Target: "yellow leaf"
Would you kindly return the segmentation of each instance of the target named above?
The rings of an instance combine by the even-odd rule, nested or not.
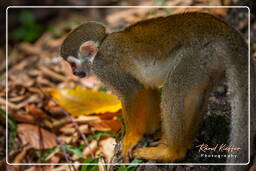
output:
[[[65,110],[71,114],[76,116],[81,115],[86,115],[96,113],[116,112],[121,109],[121,103],[116,96],[107,93],[94,91],[93,90],[89,90],[78,86],[77,88],[73,89],[58,89],[51,91],[50,92],[50,93],[53,97]]]

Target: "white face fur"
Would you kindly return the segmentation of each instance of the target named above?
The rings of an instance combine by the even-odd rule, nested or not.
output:
[[[80,68],[82,63],[81,60],[76,58],[72,56],[68,56],[67,61],[70,63],[76,64],[75,65],[76,68]]]
[[[78,56],[78,58],[71,56],[68,57],[67,60],[70,64],[72,68],[73,72],[73,74],[80,77],[84,77],[90,74],[91,73],[90,69],[92,64],[93,64],[94,57],[96,56],[98,49],[98,43],[97,43],[93,41],[86,41],[79,47]]]

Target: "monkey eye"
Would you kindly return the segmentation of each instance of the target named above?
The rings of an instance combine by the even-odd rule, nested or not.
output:
[[[68,62],[73,70],[74,69],[76,68],[76,64],[73,62]]]

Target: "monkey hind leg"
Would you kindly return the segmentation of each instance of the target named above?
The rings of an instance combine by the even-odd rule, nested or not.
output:
[[[147,160],[151,160],[163,162],[168,162],[176,160],[177,158],[181,158],[185,156],[186,152],[187,151],[171,151],[173,150],[169,148],[167,144],[161,144],[155,147],[146,147],[135,149],[133,153],[135,158],[142,158]]]
[[[213,85],[213,80],[220,78],[220,74],[209,72],[206,70],[199,67],[185,66],[178,66],[172,74],[169,74],[168,79],[165,84],[163,88],[163,93],[161,105],[162,123],[162,131],[163,133],[161,141],[163,143],[155,147],[142,148],[134,150],[134,156],[138,158],[168,162],[169,162],[183,158],[186,154],[187,150],[191,147],[194,140],[201,121],[205,112],[207,105],[207,100],[211,89]]]
[[[205,106],[204,97],[207,95],[203,92],[203,88],[199,87],[185,93],[186,90],[180,91],[176,88],[171,88],[167,90],[163,93],[171,92],[163,95],[162,112],[163,117],[162,122],[162,131],[163,133],[162,138],[158,146],[154,147],[141,148],[134,150],[134,157],[146,159],[151,160],[155,160],[163,162],[170,162],[179,159],[183,158],[186,154],[187,149],[190,148],[195,137]],[[168,99],[172,96],[172,100]]]
[[[152,133],[157,130],[160,126],[160,95],[159,91],[155,90],[147,89],[139,89],[123,101],[123,105],[124,109],[126,126],[126,133],[123,140],[123,148],[122,150],[123,156],[127,156],[127,154],[131,152],[132,148],[137,144],[144,134],[148,134]]]

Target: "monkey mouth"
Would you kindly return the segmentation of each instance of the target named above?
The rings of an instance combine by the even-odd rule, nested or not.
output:
[[[85,71],[81,69],[81,62],[82,64],[81,60],[78,59],[72,56],[69,56],[67,59],[67,60],[71,67],[73,71],[73,73],[74,75],[79,77],[82,78],[87,76],[85,75],[87,75]]]
[[[76,69],[74,71],[73,69],[73,73],[76,77],[77,76],[81,78],[86,77],[86,72],[82,70]]]

